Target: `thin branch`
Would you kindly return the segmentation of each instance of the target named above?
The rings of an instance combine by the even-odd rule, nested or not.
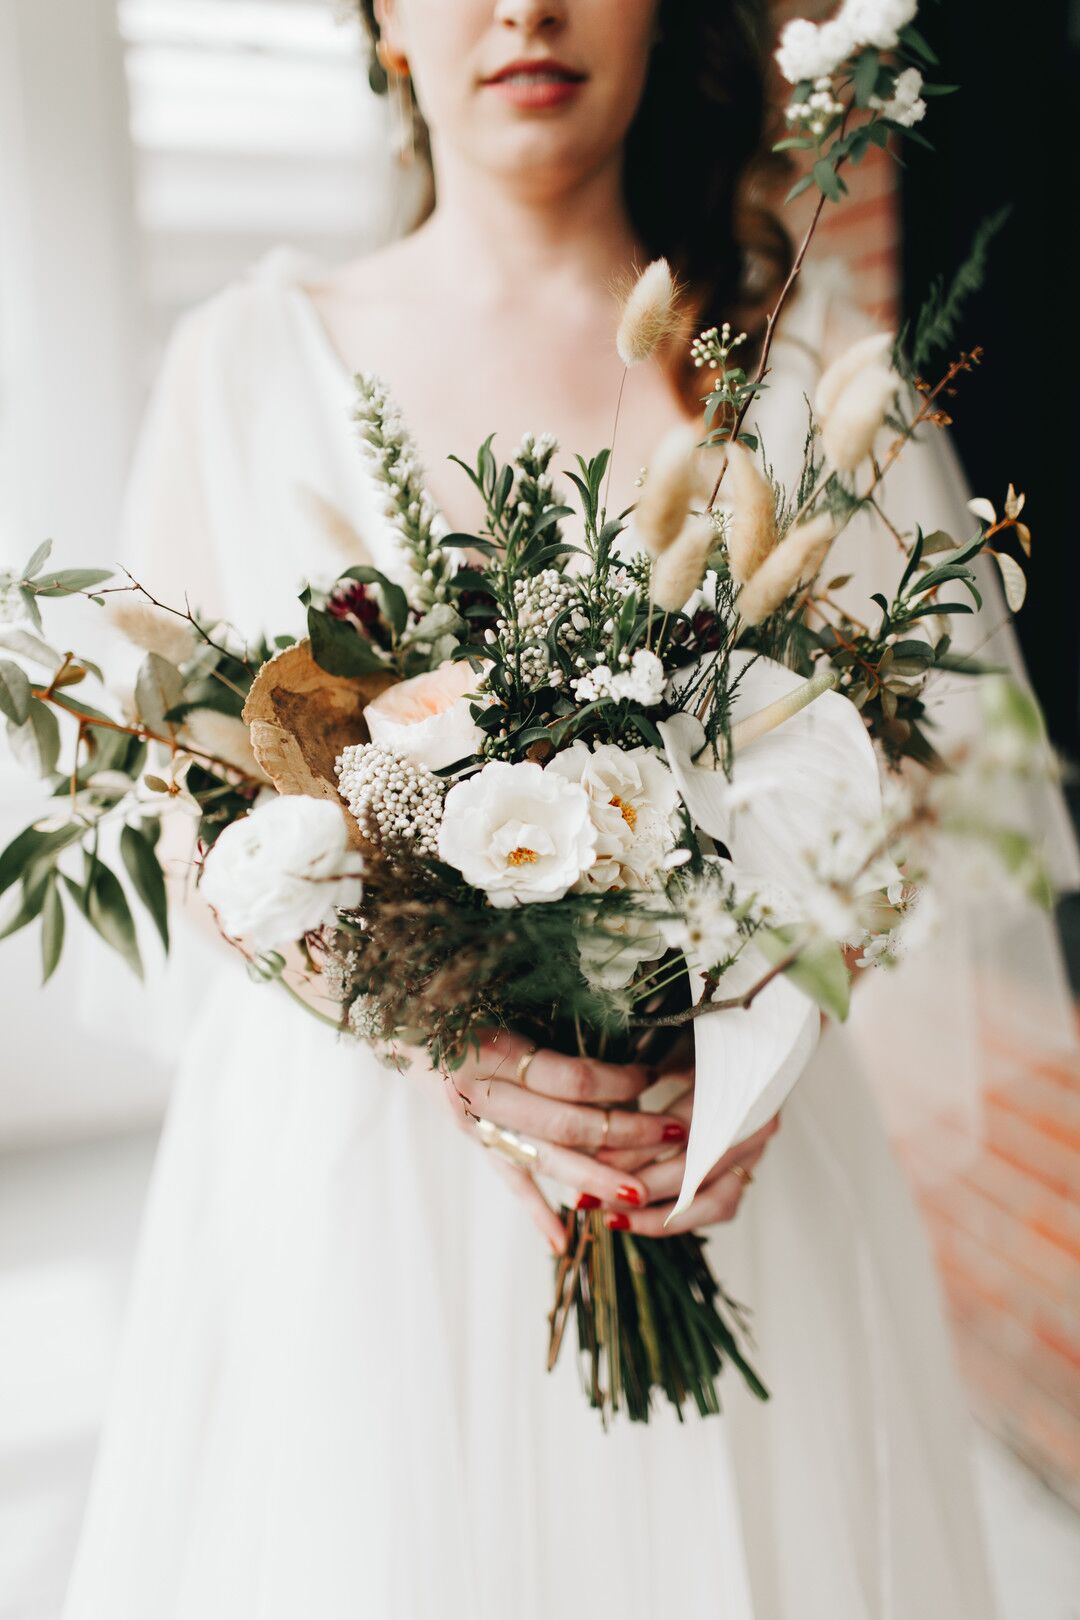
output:
[[[680,1026],[707,1014],[727,1010],[748,1010],[759,994],[798,960],[803,951],[801,947],[782,958],[742,995],[723,999],[718,1001],[703,999],[690,1008],[671,1014],[632,1018],[628,1021],[632,1027],[647,1027],[651,1028]]]

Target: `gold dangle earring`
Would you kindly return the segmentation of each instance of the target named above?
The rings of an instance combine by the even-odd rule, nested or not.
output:
[[[394,148],[399,162],[409,167],[415,160],[415,109],[407,59],[404,54],[389,51],[381,39],[376,44],[376,54],[387,75],[388,82],[394,102],[396,131],[394,138]]]

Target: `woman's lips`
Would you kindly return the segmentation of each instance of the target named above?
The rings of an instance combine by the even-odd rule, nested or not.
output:
[[[581,88],[583,81],[582,77],[571,77],[561,71],[521,69],[510,72],[499,78],[486,81],[486,86],[516,106],[529,109],[543,109],[563,104],[572,98]]]

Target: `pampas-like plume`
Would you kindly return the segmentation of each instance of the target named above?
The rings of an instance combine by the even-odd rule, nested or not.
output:
[[[678,324],[674,281],[667,259],[660,258],[651,262],[639,276],[624,303],[616,335],[616,346],[620,357],[628,368],[641,363],[650,357],[659,344],[674,333]]]
[[[728,448],[727,470],[733,509],[727,533],[728,562],[731,574],[737,583],[745,585],[774,550],[777,540],[774,493],[753,455],[743,445],[733,442]]]
[[[642,490],[634,510],[633,531],[653,557],[658,557],[679,535],[687,516],[690,504],[699,487],[700,465],[697,451],[698,437],[697,430],[688,424],[676,426],[662,438],[650,463]]]
[[[851,345],[838,356],[822,374],[814,394],[814,414],[819,419],[827,418],[835,408],[841,393],[863,367],[878,365],[894,343],[890,333],[873,333]]]
[[[111,626],[135,646],[157,654],[177,666],[191,657],[194,649],[194,631],[190,624],[157,608],[135,593],[108,597],[106,614]]]
[[[822,424],[822,443],[828,462],[840,471],[851,473],[871,452],[874,440],[883,423],[886,413],[899,385],[896,374],[882,366],[874,365],[861,369],[842,391],[833,409]]]
[[[694,516],[687,519],[679,535],[663,552],[653,566],[650,583],[650,597],[654,606],[664,612],[680,611],[702,583],[710,554],[716,546],[718,537],[712,520],[706,516]]]
[[[762,564],[740,593],[736,604],[741,622],[747,626],[756,626],[778,608],[796,588],[814,576],[822,565],[835,536],[836,526],[832,514],[822,513],[793,529]]]
[[[269,782],[269,778],[258,762],[252,748],[248,726],[239,718],[211,709],[200,708],[190,711],[184,722],[184,741],[192,751],[205,753],[225,762],[250,777]]]
[[[899,385],[899,378],[883,360],[894,344],[890,333],[874,333],[850,346],[824,372],[815,391],[814,410],[821,430],[824,449],[829,463],[839,471],[852,472],[870,452],[891,400]]]

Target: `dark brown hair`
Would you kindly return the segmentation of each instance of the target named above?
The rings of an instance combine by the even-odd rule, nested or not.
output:
[[[684,290],[686,336],[729,319],[735,328],[748,330],[751,340],[740,352],[742,364],[751,362],[763,336],[766,315],[791,265],[792,241],[769,205],[777,183],[788,171],[788,159],[767,152],[772,120],[768,88],[769,53],[772,34],[767,0],[659,0],[659,42],[654,46],[642,99],[625,139],[624,192],[631,221],[650,258],[666,257]],[[697,408],[704,388],[684,342],[678,346],[675,379],[691,410]],[[359,10],[374,45],[379,33],[372,0],[359,0]],[[369,77],[374,90],[386,90],[386,76],[373,51]],[[416,114],[418,151],[426,151],[426,130]]]

